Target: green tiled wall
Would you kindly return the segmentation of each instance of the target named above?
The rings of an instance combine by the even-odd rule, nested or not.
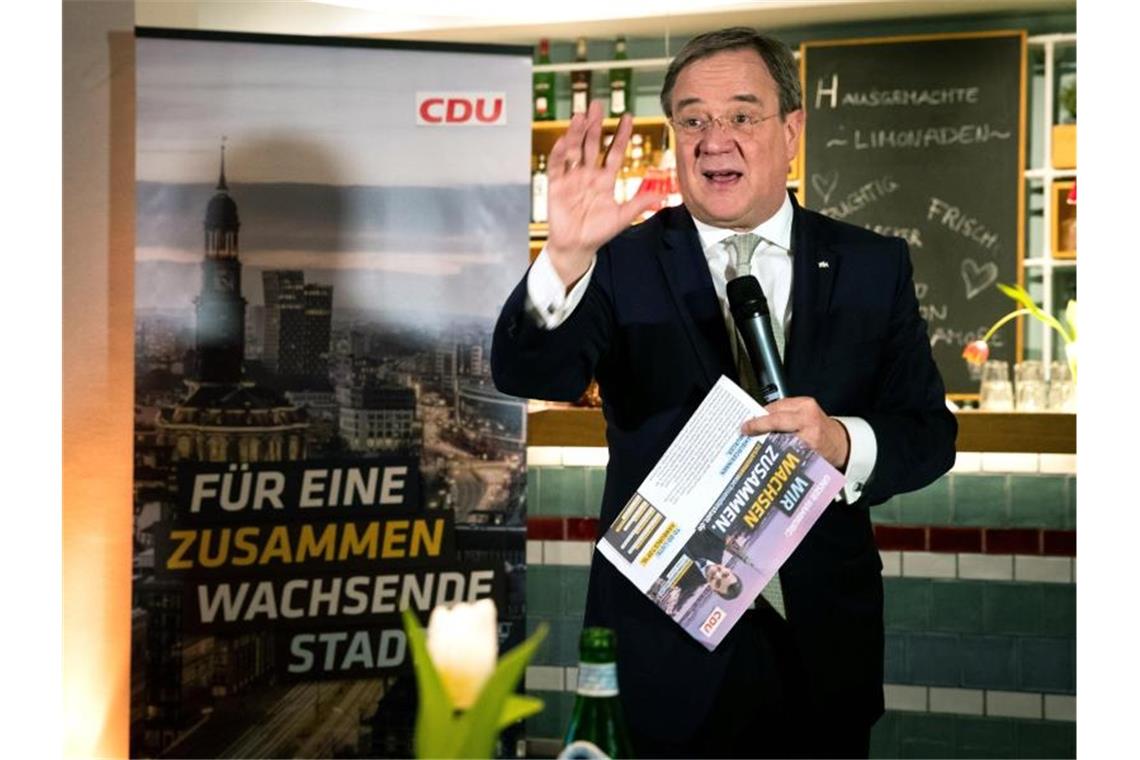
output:
[[[954,722],[955,756],[960,757],[979,757],[983,758],[1002,757],[1014,758],[1018,756],[1018,721],[970,717],[963,716]],[[883,739],[890,740],[890,728],[888,722],[883,722]],[[1027,721],[1027,725],[1035,727],[1041,725],[1036,721]],[[914,729],[921,730],[921,723],[912,723]],[[1061,756],[1065,753],[1060,750],[1057,756]]]
[[[553,618],[535,619],[532,615],[527,622],[527,635],[531,635],[540,623],[547,623],[548,633],[531,663],[537,666],[577,666],[578,646],[581,629],[581,616],[573,616],[564,616]]]
[[[536,565],[528,568],[527,579],[527,590],[528,608],[531,613],[543,616],[559,616],[565,614],[579,617],[584,609],[589,567],[581,566]]]
[[[890,683],[1075,693],[1075,664],[1071,653],[1076,631],[1075,585],[1061,584],[968,581],[913,578],[885,578],[884,582],[886,639],[885,658],[885,680]]]
[[[599,511],[604,485],[605,469],[601,467],[577,467],[543,466],[528,468],[527,494],[528,498],[528,513],[532,515],[574,517],[585,516],[596,517]]]
[[[536,654],[533,664],[540,665],[573,666],[577,664],[578,644],[588,578],[588,567],[538,565],[527,567],[528,636],[540,622],[546,622],[550,628],[548,635]]]
[[[597,492],[597,502],[588,501],[587,494],[594,479],[592,470],[601,468],[567,467],[533,467],[528,469],[528,514],[539,516],[597,516],[600,502],[600,491]]]
[[[872,730],[871,757],[896,758],[1043,758],[1076,757],[1076,724],[1047,721],[943,715],[925,713],[887,712]]]
[[[1009,488],[1009,477],[984,475],[951,476],[953,508],[953,524],[964,526],[984,526],[1001,527],[1008,524]],[[901,517],[905,523],[909,517],[904,513]]]
[[[1019,686],[1020,690],[1051,692],[1074,693],[1076,685],[1076,651],[1075,640],[1059,638],[1021,638],[1018,643],[1021,668],[1019,675]]]
[[[964,635],[940,633],[903,633],[887,632],[885,639],[884,679],[889,683],[964,688],[1075,694],[1075,642],[1073,638],[1029,636]]]
[[[941,525],[976,527],[1027,527],[1072,530],[1076,528],[1075,476],[1043,474],[948,474],[921,490],[900,495],[871,510],[873,521],[884,524]],[[604,467],[587,467],[540,466],[528,468],[528,511],[534,516],[597,516],[604,486]]]
[[[1049,721],[888,711],[881,717],[872,730],[870,757],[875,758],[1071,758],[1076,756],[1076,724]],[[568,692],[532,691],[533,695],[544,700],[545,706],[543,712],[527,721],[527,734],[534,737],[559,738],[565,733],[575,696]]]
[[[883,524],[928,525],[943,525],[967,527],[1026,527],[1071,530],[1076,529],[1075,476],[1043,474],[1014,475],[1010,474],[949,474],[921,490],[899,495],[871,510],[872,521]]]
[[[985,592],[985,584],[979,582],[963,581],[940,581],[929,583],[930,599],[930,610],[929,629],[933,630],[953,632],[976,632],[986,630],[982,603]],[[895,606],[893,598],[890,605]]]
[[[943,477],[926,487],[917,491],[899,495],[891,501],[897,501],[899,520],[911,524],[928,524],[945,525],[952,524],[952,497],[949,477]]]
[[[1076,586],[1047,584],[1042,587],[1042,612],[1040,629],[1045,635],[1071,638],[1075,638],[1077,626],[1076,619]]]
[[[1024,671],[1039,666],[1037,662],[1022,662],[1018,649],[1019,640],[1011,637],[993,636],[981,636],[979,637],[962,637],[959,642],[958,651],[961,669],[961,679],[959,683],[964,688],[1017,691],[1020,683],[1019,674]]]
[[[884,585],[884,619],[888,629],[911,630],[927,630],[930,624],[932,600],[931,585],[928,579],[899,578],[890,580],[891,584],[889,591]]]
[[[885,681],[889,683],[1075,695],[1076,586],[1072,584],[885,577]],[[871,510],[874,522],[892,524],[1076,529],[1075,475],[949,474],[920,491],[899,496]],[[1075,724],[1065,722],[888,711],[873,730],[872,757],[1075,757]],[[546,621],[551,633],[536,657],[534,665],[575,667],[588,568],[535,564],[528,569],[528,631]],[[530,467],[528,478],[529,511],[531,515],[573,517],[597,515],[604,482],[604,467]],[[547,710],[527,724],[528,736],[561,737],[573,703],[573,693],[533,692],[547,701]]]
[[[574,694],[569,692],[558,692],[533,690],[527,693],[544,700],[544,709],[536,716],[526,720],[526,731],[529,736],[545,738],[561,738],[565,733],[568,726],[570,713],[574,702]]]
[[[935,633],[910,634],[906,640],[904,659],[906,677],[902,682],[926,685],[956,687],[962,683],[962,653],[959,639],[955,635]]]
[[[605,468],[600,467],[588,468],[587,475],[586,500],[584,506],[584,516],[594,516],[598,513],[603,496],[605,481]]]
[[[1070,584],[929,579],[924,578],[884,578],[884,619],[888,631],[929,631],[1023,635],[1074,636],[1076,626],[1076,587]]]
[[[1043,612],[1043,593],[1041,584],[1029,584],[994,583],[983,586],[983,617],[987,630],[997,633],[1022,634],[1031,634],[1040,631]]]
[[[1068,529],[1075,529],[1075,523],[1070,519],[1070,515],[1075,516],[1075,510],[1069,510],[1067,481],[1067,477],[1033,475],[1023,476],[1011,476],[1009,478],[1010,510],[1009,517],[1010,525],[1014,527],[1052,527]]]

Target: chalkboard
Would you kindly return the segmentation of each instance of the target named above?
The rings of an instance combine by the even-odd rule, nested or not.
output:
[[[1022,32],[989,33],[805,43],[800,49],[806,114],[800,196],[806,206],[828,216],[907,240],[914,265],[916,294],[928,325],[934,355],[951,396],[976,396],[979,387],[961,356],[964,345],[980,337],[997,318],[1017,307],[994,287],[995,282],[1022,282],[1026,33]],[[1019,332],[1010,323],[991,340],[991,357],[1014,361],[1021,353]]]

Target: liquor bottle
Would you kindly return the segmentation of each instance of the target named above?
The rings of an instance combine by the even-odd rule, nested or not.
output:
[[[680,194],[679,180],[677,174],[675,153],[672,148],[666,148],[663,152],[662,158],[660,166],[667,176],[667,197],[665,205],[670,207],[681,205],[682,201]]]
[[[531,221],[537,223],[548,223],[548,197],[549,183],[547,171],[547,157],[539,154],[537,167],[531,178],[531,189],[532,193],[531,206]]]
[[[654,150],[650,136],[645,136],[642,150],[644,155],[643,164],[645,168],[642,180],[638,188],[638,194],[658,194],[662,195],[662,200],[646,209],[639,218],[640,222],[646,220],[659,210],[667,205],[665,197],[670,191],[670,176],[668,170],[663,165],[665,152],[658,150]]]
[[[622,203],[626,200],[624,196],[624,173],[628,159],[628,155],[623,155],[623,162],[618,173],[615,177],[614,188],[614,198],[616,203]],[[604,161],[608,156],[613,147],[612,145],[615,135],[611,133],[603,135],[602,140],[603,145],[600,160]]]
[[[632,68],[611,68],[609,72],[610,97],[609,102],[609,116],[617,117],[627,113],[632,113]],[[625,37],[618,35],[615,45],[614,60],[628,60]]]
[[[581,635],[577,694],[565,740],[566,745],[576,742],[588,742],[611,758],[630,758],[634,755],[620,704],[616,665],[616,635],[610,628],[583,628]]]
[[[534,72],[533,77],[533,121],[543,121],[554,120],[556,116],[555,110],[555,72]],[[543,38],[539,43],[538,65],[550,64],[549,49],[549,39]]]
[[[634,198],[640,188],[645,172],[644,136],[636,132],[631,138],[629,145],[629,169],[624,171],[624,184],[623,197],[627,200]]]
[[[585,70],[571,70],[571,115],[580,113],[585,114],[587,110],[589,101],[592,72],[586,68]],[[588,51],[586,37],[578,37],[576,45],[575,62],[586,62]]]

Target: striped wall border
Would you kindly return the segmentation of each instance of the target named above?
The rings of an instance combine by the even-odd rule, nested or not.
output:
[[[1072,557],[1076,555],[1076,531],[1044,528],[1010,528],[888,525],[876,523],[874,530],[877,545],[882,550],[993,554],[1021,554]]]
[[[879,551],[883,562],[883,577],[927,578],[1072,584],[1076,582],[1076,558],[1028,555],[1010,555],[892,551]],[[537,540],[529,537],[526,543],[526,560],[529,565],[563,566],[589,566],[595,545],[592,540]]]
[[[1028,555],[1046,557],[1072,558],[1076,556],[1076,531],[1039,528],[1013,528],[916,526],[875,524],[874,529],[876,543],[880,550],[908,553],[964,554],[977,555]],[[527,520],[527,539],[533,541],[581,541],[592,542],[599,536],[599,519],[589,517],[529,516]]]

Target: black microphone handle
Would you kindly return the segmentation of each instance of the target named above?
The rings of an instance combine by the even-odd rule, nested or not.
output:
[[[759,383],[759,399],[763,405],[787,396],[786,382],[769,315],[765,313],[753,313],[746,316],[733,317],[750,360],[750,363]]]

